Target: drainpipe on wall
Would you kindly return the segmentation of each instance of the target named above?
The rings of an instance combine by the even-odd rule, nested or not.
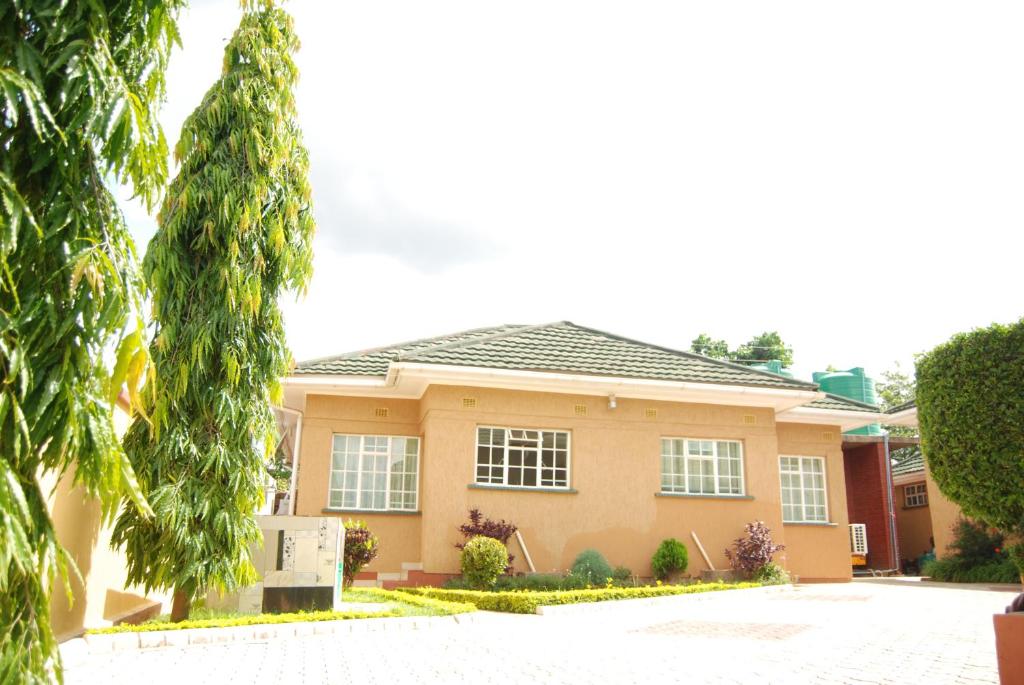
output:
[[[896,529],[896,518],[894,504],[892,467],[890,454],[889,439],[889,431],[884,431],[883,436],[886,480],[887,490],[887,499],[889,522],[890,541],[892,553],[892,569],[898,573],[901,569],[899,559],[900,559],[897,530]]]

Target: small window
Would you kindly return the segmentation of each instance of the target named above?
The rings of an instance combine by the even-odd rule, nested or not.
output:
[[[518,429],[499,427],[481,427],[477,429],[476,483],[517,487],[569,488],[569,433],[565,431]]]
[[[904,486],[905,506],[909,508],[925,506],[928,505],[926,483],[917,483]]]
[[[825,469],[824,458],[817,457],[781,456],[780,461],[780,472],[783,521],[795,523],[808,522],[823,523],[828,521],[826,498]]]
[[[329,501],[330,508],[376,511],[415,511],[417,507],[419,438],[413,437],[334,435],[333,440]]]
[[[735,496],[744,495],[742,447],[739,441],[705,440],[678,438],[662,438],[662,481],[661,492],[668,493]]]

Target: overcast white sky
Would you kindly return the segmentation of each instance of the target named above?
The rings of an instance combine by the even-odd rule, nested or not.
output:
[[[1023,3],[1015,2],[583,2],[295,1],[288,3],[302,41],[298,102],[311,168],[317,226],[315,271],[307,298],[285,303],[288,337],[297,360],[499,323],[539,323],[563,319],[684,350],[702,330],[737,345],[760,331],[777,329],[795,349],[797,372],[862,365],[875,375],[960,331],[1024,315],[1021,281],[1024,209]],[[237,1],[194,2],[180,22],[184,47],[172,57],[164,125],[172,144],[184,119],[219,74],[224,44],[240,18]],[[126,214],[143,251],[156,224],[126,201]]]

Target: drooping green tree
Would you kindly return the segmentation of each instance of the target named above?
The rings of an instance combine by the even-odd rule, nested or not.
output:
[[[142,375],[147,360],[141,325],[142,284],[132,239],[106,181],[125,183],[152,206],[159,197],[167,178],[167,147],[156,116],[164,94],[164,74],[171,49],[177,41],[176,15],[182,2],[175,0],[95,0],[89,1],[21,0],[0,3],[0,683],[52,682],[61,679],[59,655],[49,620],[51,586],[69,588],[66,572],[75,572],[57,538],[37,476],[47,470],[71,478],[102,503],[103,514],[111,516],[124,491],[145,506],[112,424],[114,401],[125,379]]]
[[[158,229],[143,264],[155,306],[155,332],[150,352],[156,372],[144,392],[151,422],[140,418],[127,432],[124,444],[155,515],[148,518],[129,508],[120,515],[113,534],[114,544],[123,545],[129,564],[129,581],[148,588],[174,588],[172,620],[187,618],[191,601],[209,589],[230,590],[255,581],[248,545],[261,539],[254,515],[262,500],[266,461],[273,455],[275,425],[270,405],[281,400],[280,382],[290,365],[278,299],[286,290],[303,290],[311,273],[314,223],[311,211],[307,153],[302,144],[293,93],[298,73],[291,54],[299,47],[290,16],[271,2],[245,5],[240,25],[226,48],[222,75],[184,124],[175,152],[181,166],[158,215]]]

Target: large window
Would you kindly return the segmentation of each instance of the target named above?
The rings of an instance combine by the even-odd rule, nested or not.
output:
[[[783,521],[797,523],[806,522],[823,523],[828,521],[827,513],[824,459],[820,457],[781,456],[780,461],[780,468]]]
[[[904,487],[905,503],[905,507],[919,507],[928,505],[926,483],[909,484]]]
[[[334,435],[333,442],[329,503],[330,508],[355,509],[381,511],[392,510],[415,511],[417,506],[419,438],[411,437]]]
[[[675,438],[663,438],[662,443],[662,481],[661,490],[665,493],[735,496],[744,494],[742,451],[741,443],[736,441],[722,441]]]
[[[522,487],[540,487],[569,488],[569,434],[565,431],[537,430],[496,427],[479,427],[477,434],[476,483]]]

